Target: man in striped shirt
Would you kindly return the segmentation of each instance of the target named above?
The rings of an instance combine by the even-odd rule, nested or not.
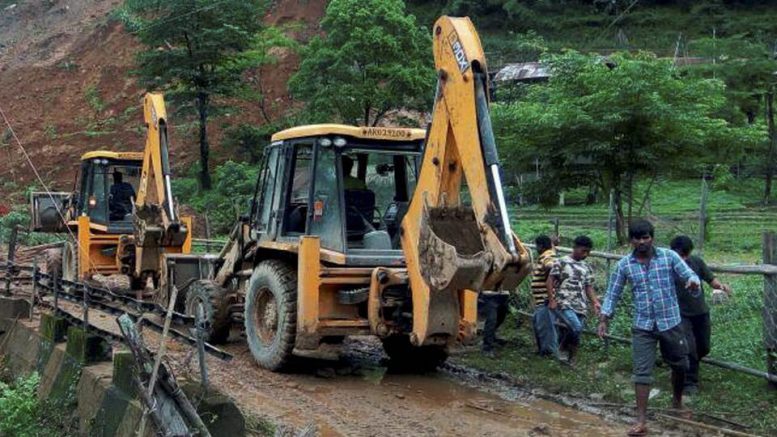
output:
[[[556,356],[558,352],[558,337],[554,323],[554,319],[546,303],[548,298],[547,281],[550,271],[557,258],[552,241],[547,235],[540,235],[535,240],[535,244],[538,255],[532,274],[531,290],[535,311],[532,319],[532,323],[539,354],[543,356]]]
[[[653,246],[654,226],[646,220],[638,220],[630,224],[629,237],[634,252],[618,261],[611,275],[608,288],[602,307],[598,332],[603,339],[627,282],[631,284],[634,309],[634,320],[632,330],[633,380],[635,387],[638,420],[629,432],[630,436],[647,435],[646,416],[650,387],[653,382],[652,373],[656,356],[656,345],[659,344],[663,360],[672,367],[673,407],[681,411],[685,372],[688,367],[688,346],[682,324],[675,286],[675,275],[680,278],[685,287],[691,290],[692,295],[699,296],[699,278],[674,251]]]
[[[556,253],[551,240],[547,235],[540,235],[535,240],[535,244],[538,255],[538,259],[534,265],[532,276],[531,289],[533,300],[535,306],[543,305],[546,301],[548,297],[548,293],[546,284],[549,273],[557,257]]]

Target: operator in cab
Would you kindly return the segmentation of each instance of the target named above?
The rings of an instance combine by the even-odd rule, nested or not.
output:
[[[113,173],[113,184],[110,188],[109,207],[110,215],[109,219],[112,221],[118,221],[123,220],[126,215],[132,212],[132,202],[136,195],[135,191],[131,184],[123,181],[123,174],[116,169]]]
[[[366,183],[362,180],[352,175],[352,171],[354,166],[354,159],[346,155],[342,155],[342,159],[344,182],[344,188],[347,190],[367,190]]]

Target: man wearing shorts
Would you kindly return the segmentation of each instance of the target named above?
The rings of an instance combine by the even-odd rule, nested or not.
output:
[[[650,222],[638,219],[629,226],[629,236],[633,252],[619,261],[613,269],[601,312],[598,334],[601,338],[607,333],[608,325],[627,282],[631,283],[634,308],[634,319],[632,329],[633,380],[635,387],[638,422],[628,431],[630,436],[647,435],[646,416],[650,387],[653,382],[652,373],[656,357],[656,343],[660,347],[662,358],[672,367],[673,408],[681,411],[685,373],[688,367],[688,346],[683,327],[675,287],[675,275],[698,297],[700,284],[698,277],[674,251],[653,246],[654,228]]]

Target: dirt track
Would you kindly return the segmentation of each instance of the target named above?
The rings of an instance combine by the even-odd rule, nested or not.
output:
[[[358,340],[339,361],[299,358],[289,373],[274,373],[257,367],[245,343],[233,337],[233,341],[222,348],[235,356],[231,361],[223,361],[208,355],[207,361],[211,386],[233,398],[245,415],[265,418],[275,424],[298,429],[313,426],[321,436],[413,436],[462,435],[470,436],[537,435],[624,435],[625,425],[606,421],[602,418],[551,402],[520,395],[517,400],[508,400],[456,381],[443,372],[424,375],[392,374],[382,363],[378,347],[368,339]],[[196,355],[191,347],[175,341],[168,341],[168,362],[178,377],[196,379],[199,373]],[[90,322],[99,328],[119,333],[114,317],[90,308]],[[159,336],[148,328],[143,334],[152,350],[157,346]],[[64,300],[60,305],[74,316],[81,316],[80,306]]]
[[[236,357],[229,363],[213,358],[207,359],[212,383],[235,399],[243,411],[265,416],[273,421],[300,428],[313,423],[324,436],[349,435],[393,436],[402,435],[524,435],[529,434],[558,435],[623,435],[625,427],[606,422],[598,417],[542,400],[508,401],[482,391],[454,382],[442,373],[425,375],[390,374],[385,367],[371,363],[354,372],[348,364],[324,362],[310,359],[302,360],[292,374],[277,374],[258,368],[245,345],[237,343],[226,347]],[[192,374],[196,374],[196,360],[192,360],[190,367]],[[183,350],[175,354],[186,355]]]

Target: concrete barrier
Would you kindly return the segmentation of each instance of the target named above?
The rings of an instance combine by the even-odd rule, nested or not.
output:
[[[41,318],[39,329],[37,323],[0,317],[0,357],[8,375],[14,378],[23,377],[35,371],[40,374],[39,396],[47,401],[47,414],[62,414],[65,421],[77,420],[80,435],[93,436],[135,436],[143,413],[143,408],[137,400],[133,381],[134,363],[130,353],[121,349],[113,350],[102,338],[86,334],[81,327],[69,326],[65,320],[44,313]],[[245,434],[245,421],[240,411],[229,398],[212,391],[202,399],[198,412],[214,436],[221,435],[239,436]],[[184,389],[190,396],[199,395],[197,384],[187,384]],[[153,427],[149,426],[145,435],[150,437],[154,435]]]

